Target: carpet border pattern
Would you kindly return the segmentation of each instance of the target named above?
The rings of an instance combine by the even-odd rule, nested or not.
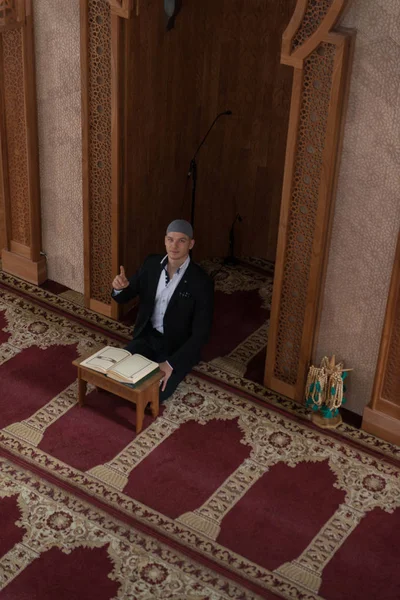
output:
[[[391,512],[400,505],[399,470],[393,466],[350,446],[343,447],[340,441],[279,414],[265,406],[255,405],[238,396],[230,395],[227,391],[196,377],[188,376],[183,389],[178,392],[178,398],[167,403],[166,412],[171,423],[180,424],[192,419],[201,424],[211,418],[238,418],[245,428],[246,444],[253,440],[255,454],[251,456],[257,466],[264,467],[284,459],[287,464],[294,466],[298,460],[315,461],[327,460],[337,479],[336,487],[346,492],[346,501],[333,518],[298,559],[272,572],[221,545],[183,520],[170,518],[131,498],[108,483],[102,481],[89,472],[84,473],[62,462],[19,438],[8,430],[0,431],[0,445],[7,451],[51,475],[55,476],[73,489],[89,495],[125,516],[166,536],[189,551],[195,552],[236,576],[244,577],[253,584],[289,599],[294,598],[309,600],[320,598],[317,592],[321,582],[319,575],[321,565],[327,562],[334,545],[326,543],[327,539],[337,539],[341,544],[364,515],[375,507]],[[217,398],[202,405],[200,391],[206,393],[209,387],[214,388]],[[147,447],[147,436],[153,437],[149,427],[138,436],[136,445]],[[268,431],[268,422],[272,424],[279,422],[283,428],[281,433],[271,435]],[[311,584],[302,574],[315,573]],[[161,427],[165,417],[160,417],[153,427]],[[254,425],[261,418],[266,419],[265,425],[260,423],[255,430]],[[277,456],[271,455],[273,446]]]

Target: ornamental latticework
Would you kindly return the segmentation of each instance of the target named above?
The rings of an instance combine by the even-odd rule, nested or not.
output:
[[[332,78],[336,48],[333,44],[323,43],[308,57],[304,64],[304,88],[300,115],[298,137],[291,202],[290,207],[288,233],[284,267],[274,373],[277,378],[289,384],[296,385],[307,298],[309,277],[314,239],[320,186],[321,182],[328,115],[331,97]]]
[[[308,0],[306,11],[302,23],[293,40],[292,45],[293,50],[302,45],[305,41],[309,39],[314,32],[319,28],[334,0]]]
[[[112,278],[111,261],[111,18],[108,0],[90,0],[88,7],[88,60],[89,64],[88,83],[89,107],[89,193],[90,235],[90,280],[91,298],[110,305],[110,296],[109,291]]]
[[[16,11],[15,0],[0,0],[0,30],[5,27],[12,25],[16,22]]]
[[[11,212],[11,233],[10,238],[14,241],[29,246],[31,241],[30,236],[30,219],[28,181],[28,161],[26,143],[26,126],[24,92],[24,74],[22,40],[22,29],[13,29],[3,33],[2,37],[3,45],[4,102],[5,106],[6,139],[7,149],[10,202]]]

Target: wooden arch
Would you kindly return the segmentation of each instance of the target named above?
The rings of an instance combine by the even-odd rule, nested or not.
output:
[[[348,0],[298,0],[293,16],[283,36],[281,62],[294,67],[294,74],[286,154],[271,318],[265,375],[265,386],[298,401],[302,399],[307,369],[311,359],[317,334],[326,263],[328,253],[345,104],[348,85],[353,34],[332,30]]]
[[[294,68],[293,87],[286,157],[272,313],[265,377],[266,386],[292,398],[301,399],[306,370],[311,357],[317,327],[330,227],[348,74],[352,34],[332,31],[345,5],[348,0],[298,0],[293,16],[283,36],[281,61]],[[113,273],[117,272],[125,240],[121,223],[124,210],[124,163],[126,152],[124,145],[125,104],[124,100],[125,60],[125,40],[129,33],[128,20],[137,17],[139,3],[132,0],[81,0],[83,140],[83,158],[85,233],[85,291],[86,305],[106,315],[118,317],[117,307],[111,304],[109,286]]]

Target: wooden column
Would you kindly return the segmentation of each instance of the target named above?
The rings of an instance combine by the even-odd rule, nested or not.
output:
[[[118,306],[110,301],[111,280],[119,270],[121,245],[120,232],[120,217],[123,198],[124,91],[125,81],[124,71],[125,57],[125,21],[131,18],[133,4],[132,0],[81,0],[81,48],[82,82],[83,171],[85,300],[86,306],[102,314],[118,318]]]
[[[319,320],[321,292],[323,288],[334,201],[349,74],[353,34],[348,32],[331,32],[348,0],[322,0],[317,3],[306,0],[298,0],[293,17],[283,37],[281,62],[294,67],[294,76],[284,176],[270,329],[265,374],[265,386],[298,401],[302,401],[307,369],[311,360]]]
[[[400,445],[400,233],[399,233],[395,258],[381,342],[371,402],[364,410],[362,428],[366,431],[395,444]]]
[[[1,256],[3,270],[35,284],[40,284],[47,278],[45,258],[41,254],[41,223],[37,123],[36,91],[34,53],[32,6],[31,0],[2,0],[0,4],[0,192],[0,218],[3,224],[0,233],[3,248]]]

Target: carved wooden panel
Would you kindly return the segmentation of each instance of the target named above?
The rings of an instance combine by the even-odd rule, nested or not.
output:
[[[4,97],[4,85],[3,62],[2,55],[3,57],[2,37],[0,34],[0,252],[7,247],[7,232],[9,229],[6,224],[6,220],[8,217],[8,211],[6,211],[6,198],[8,198],[8,180],[7,157],[7,146],[5,136],[5,120]]]
[[[390,442],[400,444],[400,234],[399,232],[389,293],[378,361],[375,376],[374,387],[371,401],[364,411],[362,428],[367,431]]]
[[[393,269],[385,320],[377,369],[373,395],[371,404],[374,409],[378,409],[382,408],[382,403],[389,402],[395,405],[399,408],[399,420],[400,418],[400,233],[399,235]]]
[[[383,398],[392,402],[400,407],[400,301],[399,294],[400,290],[398,288],[397,293],[397,300],[393,316],[392,331],[388,354],[387,363],[383,383],[382,396]]]
[[[0,32],[17,27],[20,27],[23,23],[25,18],[26,12],[26,5],[25,7],[26,0],[0,0]]]
[[[16,21],[16,13],[15,0],[0,0],[0,26],[4,27],[5,26]]]
[[[105,0],[81,0],[81,41],[83,130],[83,175],[85,258],[85,304],[93,309],[108,315],[117,316],[118,312],[115,303],[111,303],[110,286],[116,266],[119,262],[119,207],[122,201],[121,176],[121,112],[120,91],[123,87],[124,74],[120,72],[123,57],[121,39],[122,21],[129,16],[130,3],[123,0],[119,4]]]
[[[320,310],[320,299],[329,240],[343,112],[348,75],[351,35],[329,32],[344,6],[345,0],[323,0],[319,2],[299,0],[293,18],[284,35],[282,61],[295,67],[282,199],[275,279],[265,378],[265,384],[272,389],[298,400],[302,399],[307,368],[311,359]]]
[[[45,259],[40,256],[41,244],[41,226],[37,126],[36,96],[33,33],[33,18],[31,12],[31,3],[24,0],[15,0],[11,2],[0,2],[0,62],[0,81],[1,109],[0,130],[1,146],[0,146],[2,210],[5,214],[5,231],[3,235],[2,266],[4,270],[35,283],[41,283],[46,277],[46,268]]]
[[[322,175],[324,150],[331,95],[332,77],[336,47],[331,44],[322,43],[304,62],[304,88],[299,123],[291,202],[289,212],[280,312],[278,328],[274,377],[294,386],[297,380],[297,372],[300,356],[308,291],[314,237],[317,221],[320,182]]]
[[[315,0],[306,0],[306,9],[300,26],[292,42],[292,49],[294,50],[300,46],[311,37],[322,23],[328,12],[334,0],[320,0],[316,2]]]
[[[28,163],[26,139],[25,97],[24,82],[22,40],[23,30],[20,28],[7,31],[3,34],[3,51],[4,95],[9,180],[10,196],[13,202],[10,202],[11,222],[10,239],[29,247],[31,241],[30,232],[30,217],[28,179]]]
[[[393,329],[385,375],[382,393],[382,397],[392,402],[400,407],[400,303],[398,300],[393,321]]]
[[[89,110],[89,201],[90,223],[90,282],[91,298],[110,305],[110,283],[112,279],[111,262],[111,24],[110,7],[106,0],[89,0],[88,7],[88,61],[89,67],[88,80]]]
[[[0,29],[3,28],[14,25],[17,21],[16,4],[15,0],[0,0]]]

